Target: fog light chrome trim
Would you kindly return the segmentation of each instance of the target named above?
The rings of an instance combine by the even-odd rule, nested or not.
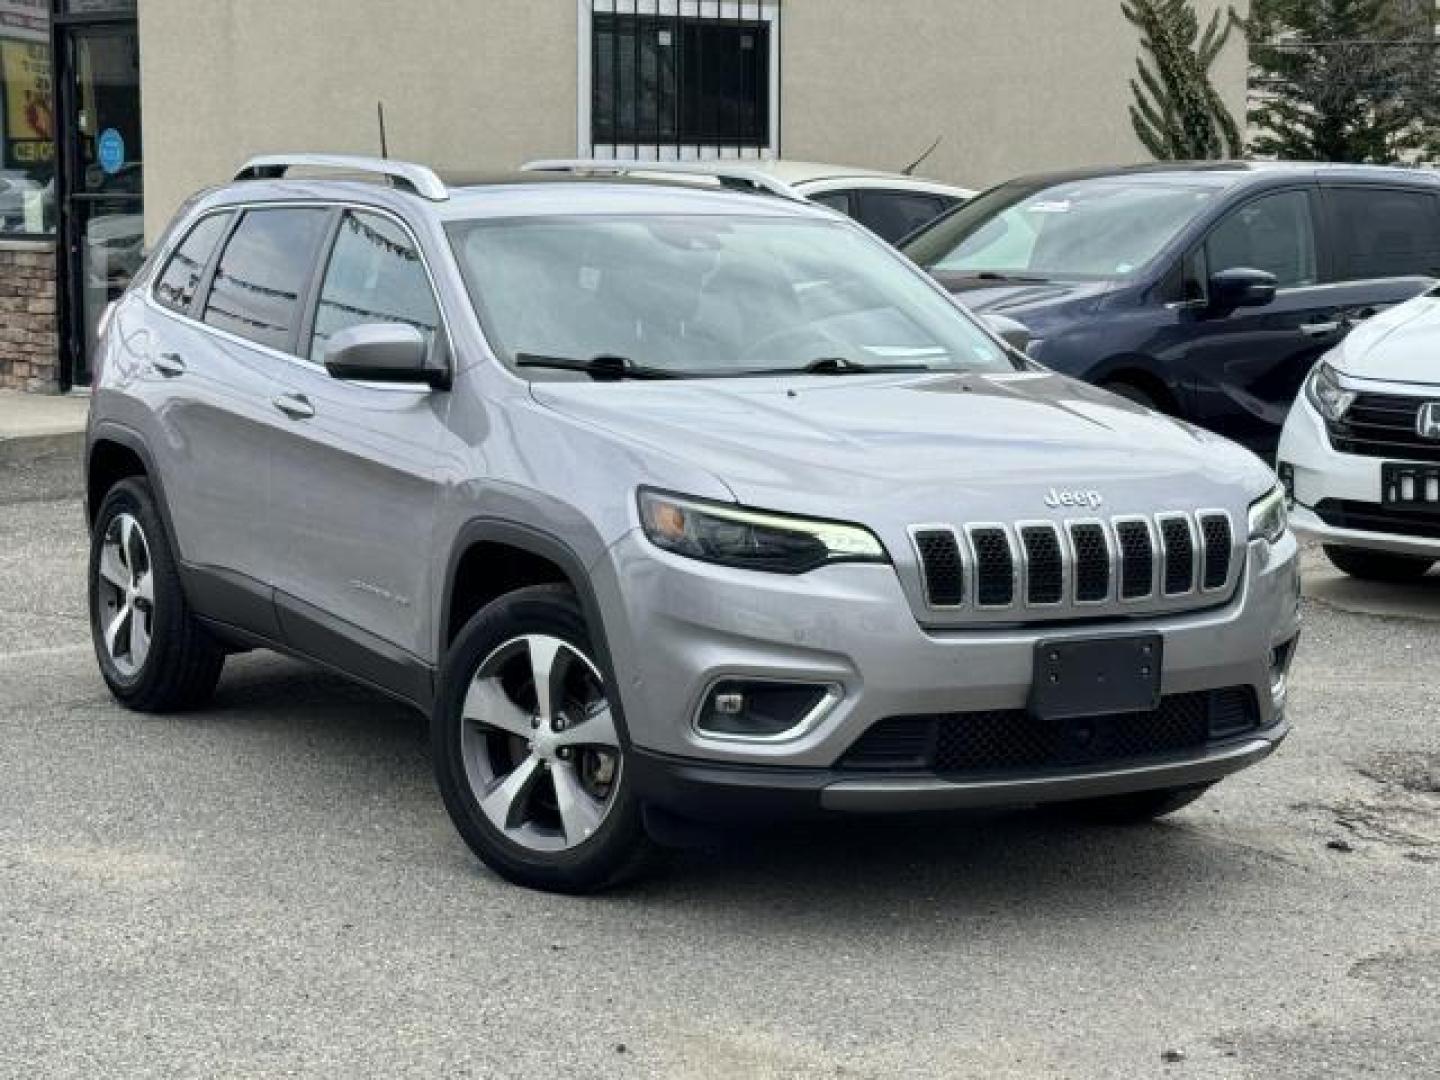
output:
[[[741,674],[726,674],[713,679],[708,683],[692,713],[691,726],[696,735],[707,741],[748,744],[772,744],[793,741],[806,735],[818,727],[844,697],[843,686],[832,682],[813,682],[802,679],[784,679],[767,676],[758,677]],[[778,733],[757,735],[715,731],[705,728],[702,723],[707,705],[719,686],[728,683],[765,684],[781,686],[811,686],[824,692],[820,700],[795,725]]]

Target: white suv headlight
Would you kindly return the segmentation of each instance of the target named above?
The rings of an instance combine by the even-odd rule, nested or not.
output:
[[[1278,542],[1282,538],[1288,527],[1287,497],[1283,486],[1277,484],[1270,492],[1252,504],[1249,509],[1249,540],[1263,539],[1272,544]]]
[[[1328,362],[1322,360],[1315,368],[1305,384],[1307,398],[1325,420],[1334,422],[1342,420],[1356,397],[1356,393],[1341,387],[1338,373]]]

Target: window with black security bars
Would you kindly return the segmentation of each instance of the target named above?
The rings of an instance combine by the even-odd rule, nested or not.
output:
[[[591,145],[611,148],[618,157],[668,157],[689,147],[698,157],[716,151],[763,150],[771,146],[771,86],[774,3],[761,0],[662,5],[616,2],[607,11],[597,4],[592,25],[592,84]]]

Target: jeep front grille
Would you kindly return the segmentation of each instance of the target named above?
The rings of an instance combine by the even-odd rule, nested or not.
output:
[[[920,566],[925,607],[935,612],[985,621],[1037,620],[1043,618],[1077,618],[1187,609],[1215,603],[1234,586],[1244,551],[1228,513],[1219,509],[1117,518],[918,526],[911,530]]]

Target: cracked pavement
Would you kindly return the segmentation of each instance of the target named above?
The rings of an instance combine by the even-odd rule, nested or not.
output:
[[[368,692],[268,653],[232,659],[213,708],[186,716],[129,715],[111,702],[93,666],[84,611],[84,533],[73,467],[60,461],[0,474],[0,1076],[368,1075],[594,1077],[1411,1077],[1440,1074],[1440,701],[1440,628],[1425,596],[1414,612],[1362,614],[1366,597],[1350,586],[1310,600],[1291,693],[1295,733],[1280,753],[1164,823],[1132,830],[1084,828],[1038,813],[853,821],[739,836],[720,849],[679,853],[651,880],[605,897],[576,901],[506,887],[473,860],[452,830],[432,786],[421,718]]]

